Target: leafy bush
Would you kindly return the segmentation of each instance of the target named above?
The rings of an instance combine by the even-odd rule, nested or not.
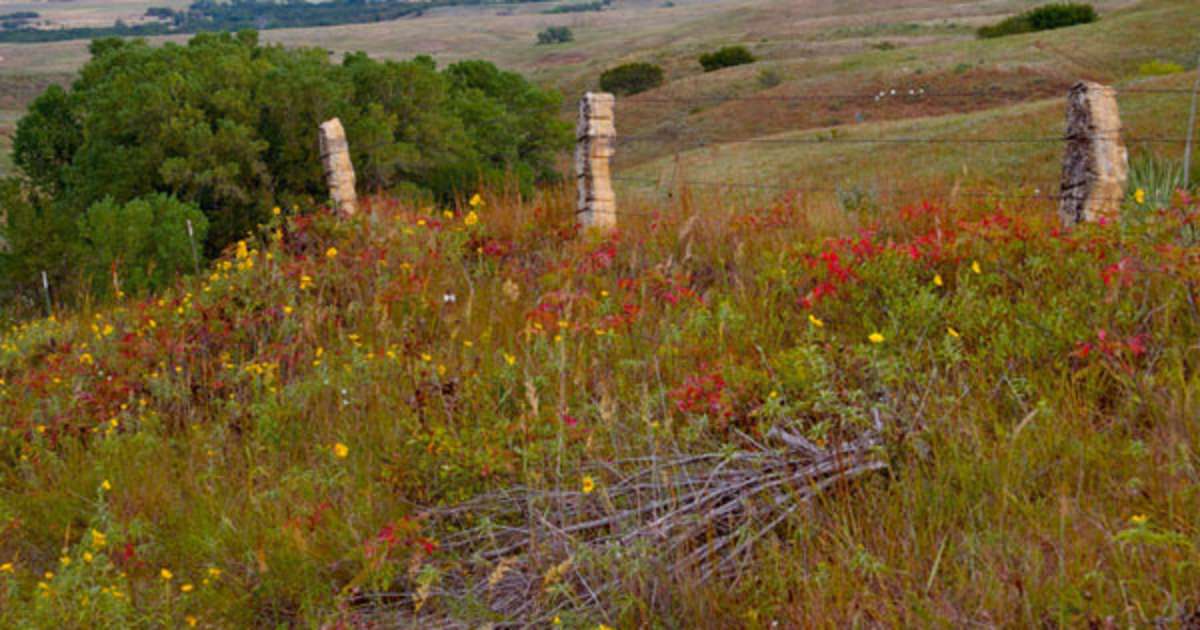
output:
[[[79,259],[83,263],[92,288],[102,295],[109,289],[140,295],[147,290],[164,288],[180,274],[191,270],[196,262],[188,228],[189,221],[196,242],[202,242],[208,230],[208,222],[203,213],[193,204],[185,203],[165,194],[154,194],[122,205],[109,198],[92,205],[79,220],[79,230],[83,251]]]
[[[752,63],[756,60],[750,51],[744,46],[728,46],[713,52],[704,54],[699,57],[699,61],[705,72],[710,72],[724,68]]]
[[[1077,3],[1057,3],[1042,6],[1016,16],[1008,18],[994,25],[982,27],[976,32],[980,38],[992,38],[1016,34],[1055,29],[1074,25],[1094,22],[1099,18],[1092,5]]]
[[[22,181],[16,178],[0,179],[0,303],[13,311],[36,312],[41,310],[42,273],[45,272],[54,292],[72,291],[78,275],[75,271],[77,228],[74,215],[55,205],[47,195],[28,188]]]
[[[539,45],[545,45],[570,42],[574,40],[573,33],[570,28],[563,26],[554,26],[546,28],[537,35]]]
[[[664,74],[661,67],[650,63],[639,62],[626,64],[612,68],[604,72],[600,78],[600,86],[604,91],[619,95],[632,95],[652,89],[659,86],[663,83]]]

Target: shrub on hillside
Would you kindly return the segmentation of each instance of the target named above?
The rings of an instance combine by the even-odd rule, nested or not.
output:
[[[1094,22],[1099,18],[1092,5],[1077,3],[1057,3],[1042,6],[1016,16],[1008,18],[994,25],[982,27],[977,32],[980,38],[992,38],[1010,35],[1055,29],[1074,25]]]
[[[604,91],[619,95],[633,95],[660,86],[663,82],[664,73],[661,67],[650,63],[639,62],[626,64],[605,71],[600,78],[600,86]]]
[[[563,26],[551,26],[540,32],[537,37],[539,45],[547,45],[570,42],[574,40],[573,33],[569,27]]]
[[[110,290],[136,294],[166,287],[180,274],[191,270],[195,262],[188,229],[190,221],[196,242],[202,242],[208,229],[208,221],[196,205],[182,202],[172,196],[161,194],[154,194],[122,205],[109,198],[92,205],[78,222],[82,249],[80,259],[93,290],[103,294]]]
[[[757,60],[745,46],[728,46],[713,52],[704,54],[699,57],[699,62],[706,73],[728,67],[752,63]]]

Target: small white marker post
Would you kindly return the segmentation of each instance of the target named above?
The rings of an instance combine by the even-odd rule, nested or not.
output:
[[[53,313],[49,289],[48,274],[44,269],[41,273],[42,284],[45,303],[47,313],[47,317],[51,317]]]
[[[186,225],[192,255],[194,266],[194,270],[197,275],[199,274],[199,263],[196,245],[195,243],[193,226],[191,221],[187,218]]]

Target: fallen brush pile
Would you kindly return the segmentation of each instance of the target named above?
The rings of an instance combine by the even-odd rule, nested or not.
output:
[[[698,455],[652,455],[592,466],[590,472],[604,483],[571,491],[510,487],[455,506],[430,511],[425,522],[438,532],[452,532],[441,540],[442,556],[455,559],[429,572],[429,565],[411,571],[402,592],[366,595],[358,603],[375,624],[430,628],[493,627],[545,625],[566,612],[603,617],[614,595],[633,589],[638,575],[674,575],[737,580],[739,563],[766,536],[827,488],[888,466],[883,454],[882,421],[876,412],[873,429],[851,441],[824,448],[798,434],[775,427],[767,435],[772,447],[747,439],[754,448]]]

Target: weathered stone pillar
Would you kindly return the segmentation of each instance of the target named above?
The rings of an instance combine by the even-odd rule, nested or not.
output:
[[[1073,86],[1068,93],[1067,112],[1066,150],[1064,155],[1059,213],[1063,225],[1069,227],[1080,222],[1095,221],[1104,216],[1116,216],[1123,199],[1128,175],[1128,155],[1121,138],[1121,125],[1115,89],[1095,83],[1083,81]]]
[[[616,134],[614,119],[615,98],[612,94],[588,92],[581,100],[577,128],[577,143],[575,157],[575,166],[577,178],[577,210],[578,218],[583,227],[611,228],[616,226],[615,194],[612,187],[610,165],[610,159],[614,154]]]
[[[356,178],[350,155],[348,143],[343,126],[337,117],[320,124],[320,151],[323,168],[335,211],[344,216],[353,216],[357,211]]]

